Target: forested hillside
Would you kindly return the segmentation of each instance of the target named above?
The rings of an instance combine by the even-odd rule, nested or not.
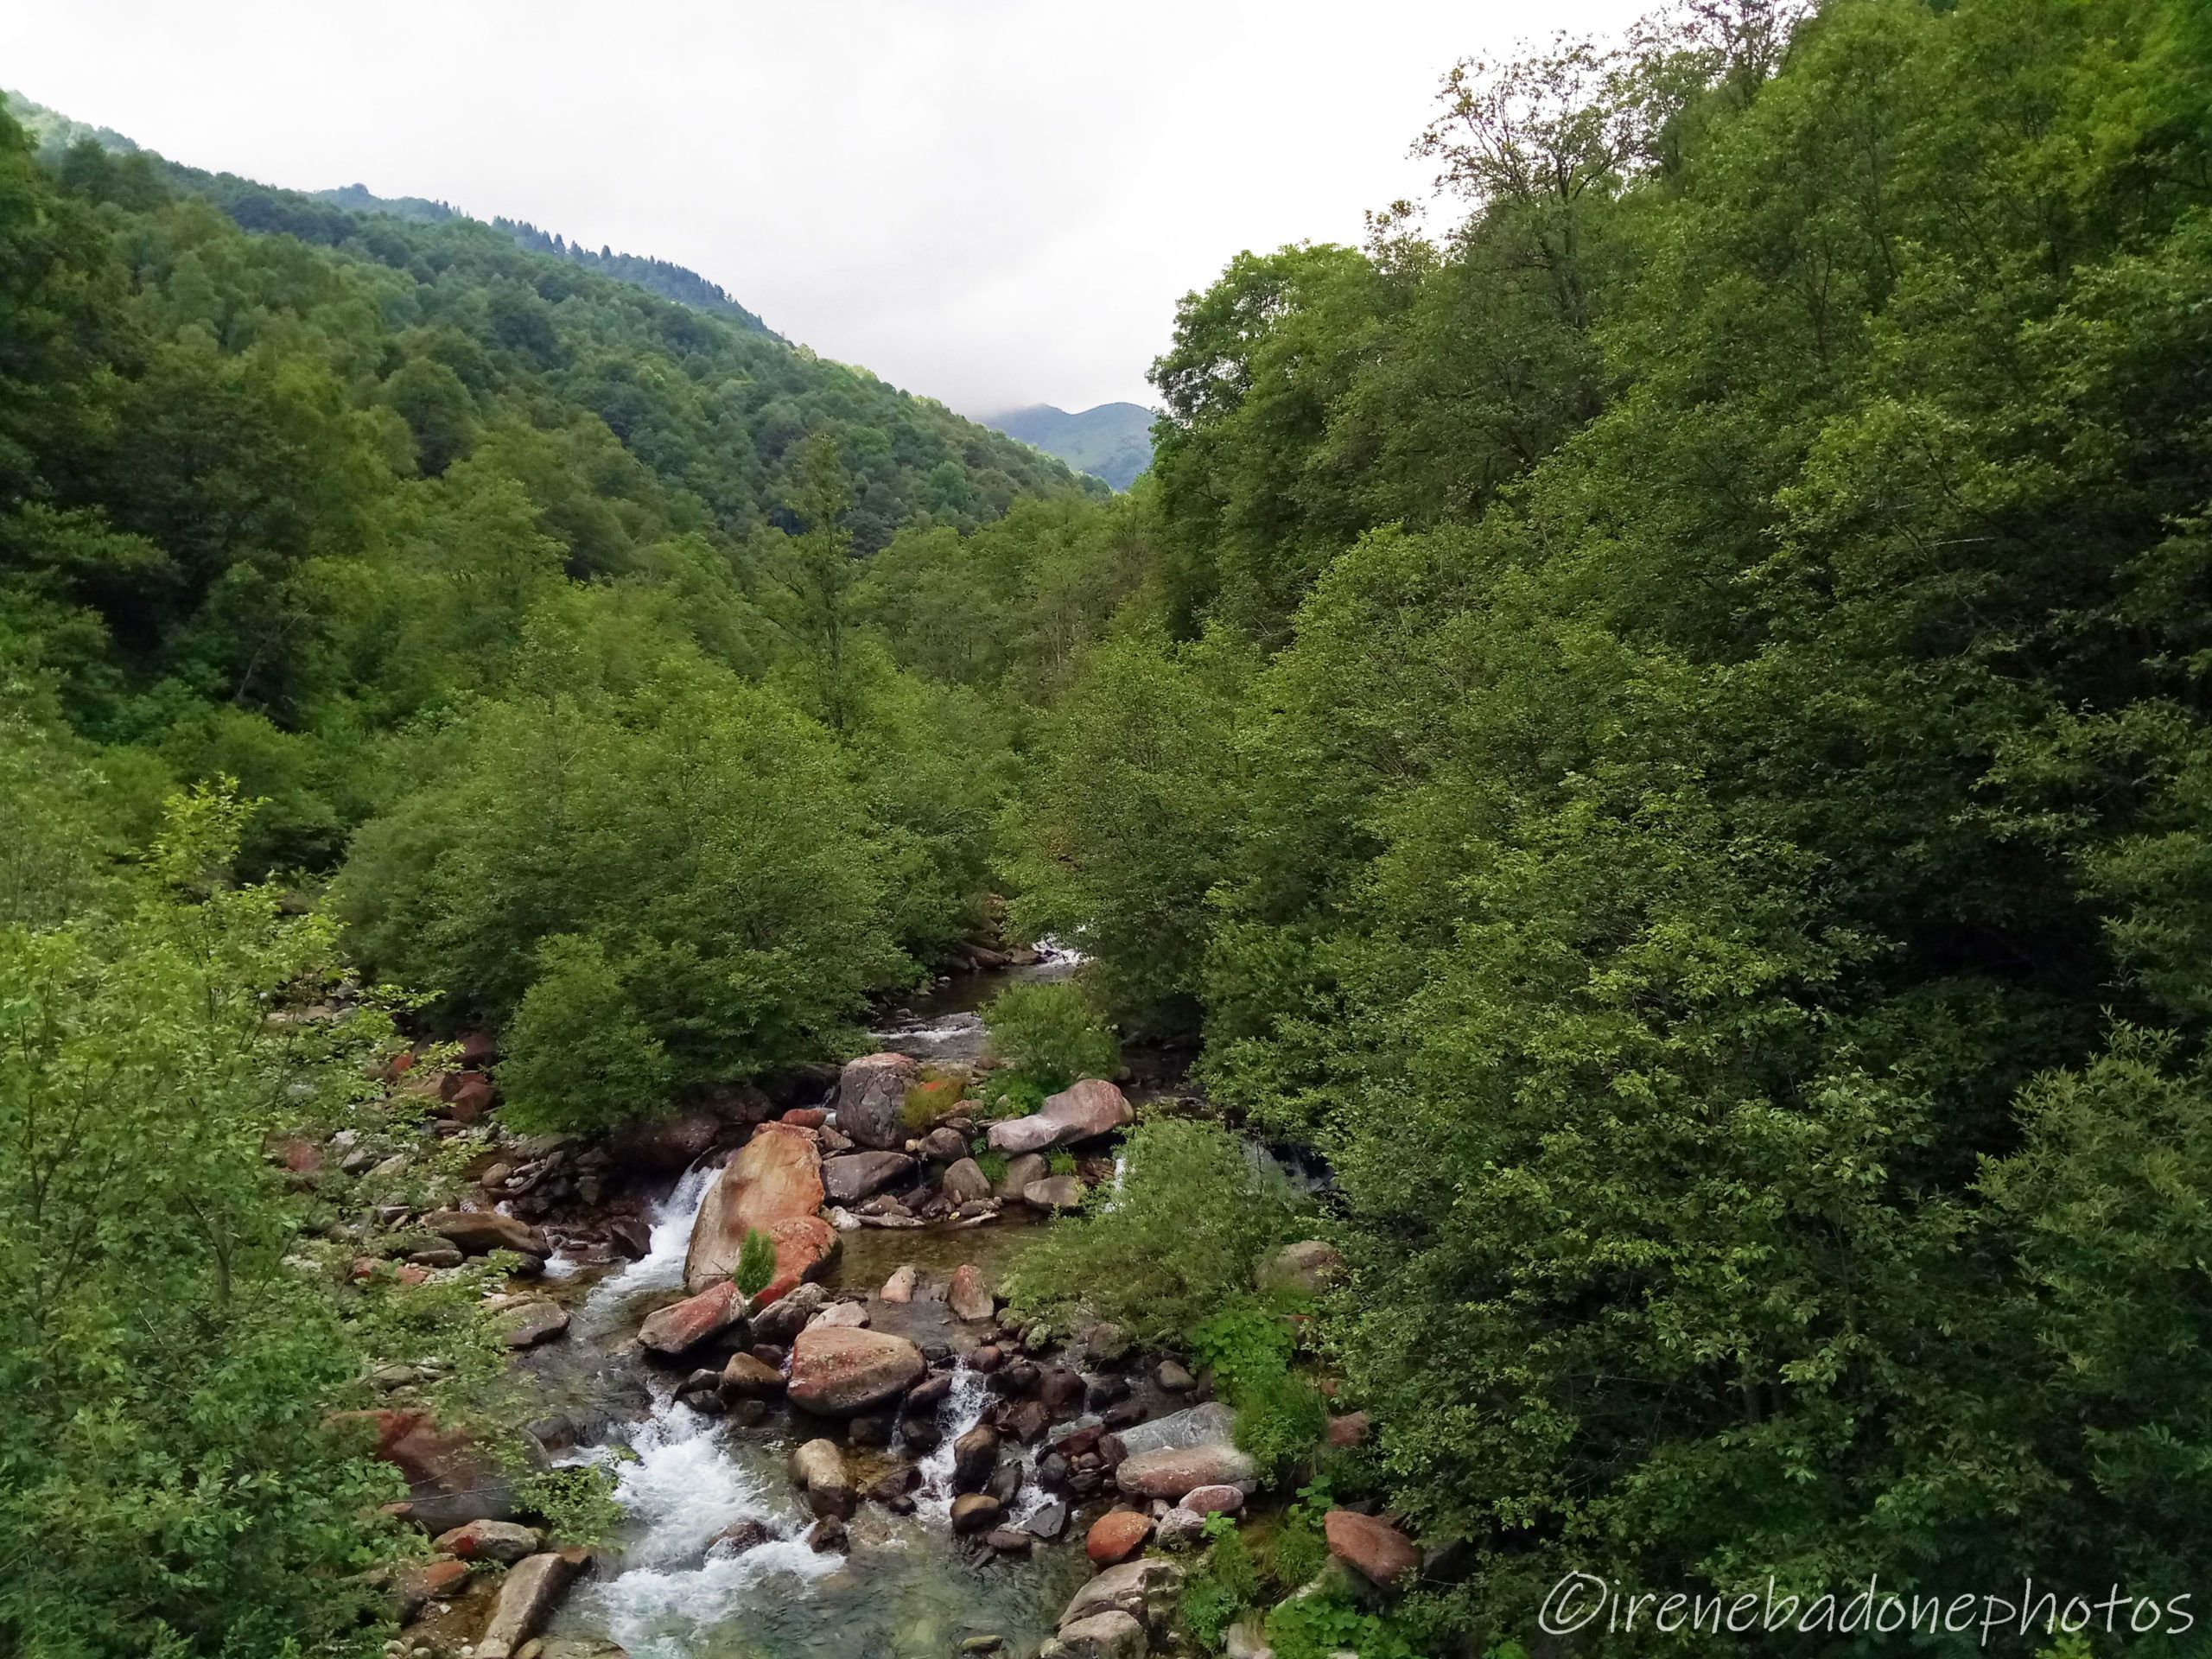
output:
[[[467,225],[372,218],[78,144],[41,168],[11,128],[0,148],[0,1109],[1,1468],[0,1632],[35,1654],[363,1653],[385,1634],[355,1574],[404,1550],[364,1514],[377,1474],[313,1427],[382,1361],[467,1346],[433,1311],[364,1297],[266,1149],[398,1078],[397,1042],[493,1032],[502,1134],[576,1136],[604,1169],[621,1135],[861,1051],[860,1016],[998,931],[1078,947],[1081,978],[999,1010],[1001,1071],[918,1080],[873,1145],[912,1164],[959,1111],[950,1159],[993,1114],[1140,1054],[1195,1058],[1091,1177],[1036,1159],[1051,1224],[1013,1278],[994,1365],[1107,1327],[1233,1409],[1244,1486],[1167,1550],[1187,1593],[1125,1644],[1322,1655],[2194,1653],[2212,1534],[2212,12],[2193,0],[1740,0],[1656,14],[1628,38],[1457,67],[1420,142],[1445,190],[1433,223],[1382,212],[1367,244],[1249,251],[1183,302],[1153,377],[1166,412],[1150,474],[1118,496],[880,383]],[[1547,1593],[1578,1570],[1627,1597],[1790,1598],[1815,1624],[1541,1629]],[[1852,1595],[2017,1597],[2025,1578],[2060,1601],[1980,1625],[1839,1624]],[[1300,1197],[1233,1129],[1313,1178]],[[1294,1284],[1274,1253],[1318,1229]]]
[[[1073,413],[1046,404],[1033,405],[992,416],[986,423],[1057,457],[1080,471],[1099,478],[1118,490],[1125,490],[1149,467],[1152,453],[1151,431],[1155,417],[1153,411],[1129,403],[1105,404]]]

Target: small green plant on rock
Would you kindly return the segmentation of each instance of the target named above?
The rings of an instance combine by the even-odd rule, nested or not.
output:
[[[623,1520],[624,1511],[615,1497],[616,1480],[611,1471],[597,1464],[579,1464],[540,1472],[521,1483],[517,1492],[523,1507],[543,1520],[549,1544],[590,1547],[604,1541]]]
[[[748,1229],[741,1244],[739,1258],[734,1278],[741,1294],[749,1300],[764,1290],[775,1274],[776,1250],[773,1242],[766,1232],[758,1228]]]

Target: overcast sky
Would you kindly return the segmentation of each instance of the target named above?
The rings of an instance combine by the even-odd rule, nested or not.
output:
[[[1558,29],[1618,29],[1647,0],[1133,0],[1076,6],[1057,0],[823,0],[677,3],[672,0],[379,0],[373,3],[65,0],[10,9],[0,76],[35,101],[121,131],[176,160],[302,189],[362,182],[378,194],[427,196],[697,269],[786,336],[977,416],[1038,401],[1075,410],[1112,399],[1151,402],[1144,372],[1166,341],[1176,302],[1242,248],[1361,237],[1363,211],[1427,191],[1427,169],[1406,154],[1450,62]]]

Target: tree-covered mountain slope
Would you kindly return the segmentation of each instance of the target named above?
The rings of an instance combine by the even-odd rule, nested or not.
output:
[[[1117,490],[1125,490],[1151,465],[1152,427],[1156,416],[1152,410],[1130,403],[1112,403],[1071,413],[1048,404],[1033,405],[990,416],[986,424],[1058,458],[1077,471],[1101,479]]]

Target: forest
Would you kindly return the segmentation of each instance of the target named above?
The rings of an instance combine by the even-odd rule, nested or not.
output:
[[[375,1359],[465,1344],[474,1279],[406,1316],[373,1312],[300,1255],[322,1214],[266,1154],[274,1136],[350,1109],[400,1043],[495,1029],[511,1127],[588,1138],[861,1049],[868,1017],[992,938],[1077,944],[1074,1027],[1189,1061],[1195,1121],[1139,1122],[1116,1196],[1052,1224],[1014,1293],[1046,1317],[1078,1308],[1210,1362],[1300,1508],[1351,1496],[1423,1545],[1420,1583],[1387,1603],[1289,1600],[1314,1565],[1288,1544],[1209,1528],[1178,1640],[1210,1651],[1249,1612],[1280,1655],[1983,1652],[1982,1634],[1540,1633],[1546,1592],[1572,1571],[1661,1593],[2082,1591],[2212,1614],[2195,1575],[2212,1545],[2212,11],[2191,0],[1694,0],[1630,33],[1453,67],[1418,140],[1440,195],[1372,214],[1367,242],[1246,252],[1182,302],[1160,359],[1153,467],[1123,496],[870,377],[467,220],[407,221],[79,143],[45,150],[0,122],[0,1647],[29,1656],[371,1654],[389,1633],[373,1572],[420,1548],[374,1514],[389,1473],[325,1426]],[[1318,1228],[1343,1274],[1288,1324],[1249,1294],[1255,1258]],[[2009,1651],[2191,1653],[2184,1621],[2130,1627],[2015,1630]],[[1309,1213],[1248,1179],[1221,1126],[1327,1170]],[[1373,1425],[1357,1447],[1323,1444],[1321,1397]],[[270,1015],[304,985],[342,1019]]]

